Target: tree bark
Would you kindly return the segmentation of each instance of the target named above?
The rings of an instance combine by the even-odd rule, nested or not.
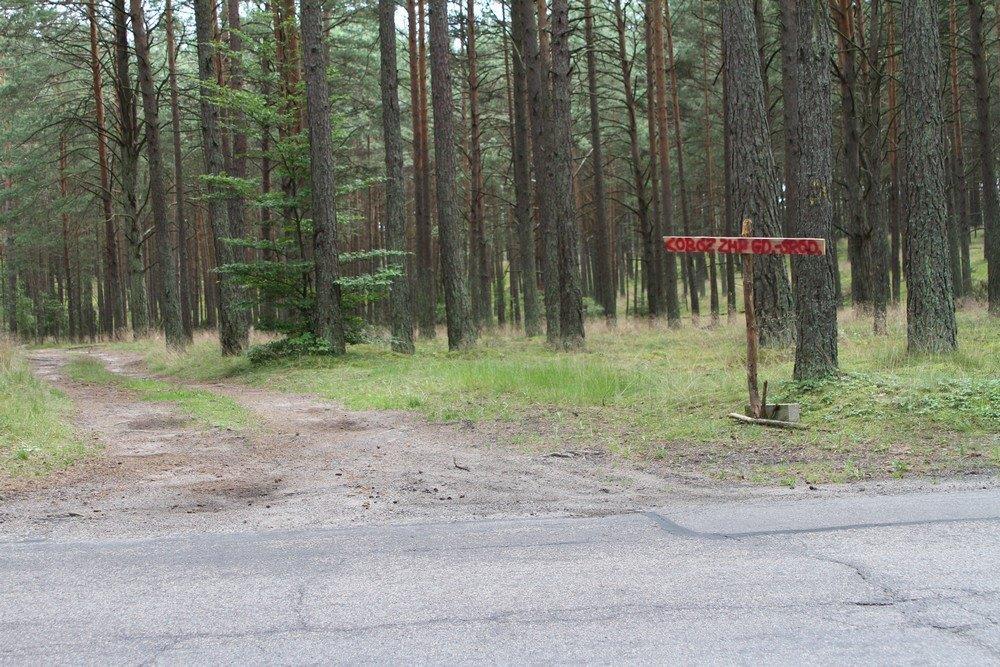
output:
[[[658,104],[655,92],[655,54],[659,49],[656,44],[654,33],[655,16],[657,9],[652,2],[646,2],[644,9],[645,69],[646,91],[646,128],[648,140],[648,177],[650,184],[650,223],[648,229],[643,230],[643,252],[644,278],[647,295],[648,316],[653,319],[660,317],[666,312],[664,263],[673,256],[663,252],[660,240],[664,232],[661,210],[661,188],[662,182],[659,175],[659,153]]]
[[[548,178],[551,167],[551,157],[548,153],[548,138],[545,131],[547,124],[546,114],[550,107],[548,83],[544,74],[547,70],[544,55],[539,46],[539,33],[535,10],[532,0],[512,0],[512,5],[525,16],[522,51],[527,67],[527,89],[532,135],[532,160],[535,177],[535,200],[538,212],[540,234],[542,238],[542,273],[547,341],[554,346],[559,342],[560,315],[558,265],[558,232],[555,225],[554,202],[548,191],[550,185]]]
[[[173,144],[174,174],[174,216],[177,234],[178,260],[179,300],[184,337],[190,341],[193,329],[191,317],[189,263],[187,249],[188,231],[184,207],[185,203],[185,194],[183,178],[183,156],[181,146],[181,136],[179,96],[179,89],[177,80],[176,53],[172,4],[171,0],[166,0],[164,20],[165,24],[168,74],[170,93],[171,123]]]
[[[491,308],[490,259],[487,246],[485,219],[479,95],[479,76],[477,62],[475,0],[466,0],[466,42],[468,62],[469,119],[470,204],[469,219],[471,242],[471,283],[473,315],[478,327],[488,323],[491,319]]]
[[[242,90],[244,85],[244,76],[242,60],[243,44],[241,20],[239,10],[239,0],[225,0],[227,12],[229,49],[230,54],[226,61],[228,73],[225,84],[238,96]],[[224,151],[224,158],[228,163],[226,167],[230,177],[245,180],[247,176],[247,162],[248,140],[245,130],[246,116],[238,103],[227,109],[228,120],[231,127],[231,149],[228,153]],[[229,194],[228,203],[231,227],[235,230],[239,230],[239,237],[244,239],[247,235],[246,205],[245,198],[239,190],[234,188]],[[236,256],[249,260],[249,252],[245,249],[239,249]]]
[[[145,127],[145,138],[149,176],[149,184],[156,248],[156,269],[159,286],[159,308],[162,325],[168,347],[182,350],[190,341],[182,324],[178,295],[177,270],[174,254],[172,250],[167,209],[165,178],[163,173],[157,92],[153,79],[145,21],[141,0],[130,0],[132,24]]]
[[[13,337],[18,335],[17,305],[18,299],[18,278],[16,268],[16,249],[15,232],[13,228],[13,223],[9,222],[7,226],[2,229],[3,251],[3,307],[5,318],[5,326],[8,334]],[[10,204],[9,200],[3,203],[4,214],[8,213],[10,209]],[[8,190],[11,186],[10,181],[4,180],[4,188]]]
[[[984,9],[981,0],[969,0],[970,44],[977,104],[978,133],[982,186],[983,214],[985,233],[985,251],[988,270],[987,289],[988,307],[991,315],[1000,317],[1000,200],[997,189],[991,118],[989,79],[985,57],[983,38],[983,24]]]
[[[734,199],[735,195],[735,175],[733,171],[733,139],[734,129],[729,115],[724,111],[730,106],[731,92],[727,72],[725,47],[723,51],[723,69],[722,74],[723,86],[724,180],[724,230],[726,236],[735,236],[736,207]],[[735,286],[735,259],[730,253],[725,256],[725,287],[727,303],[727,320],[731,322],[735,320],[737,313]]]
[[[579,231],[576,221],[572,180],[573,175],[571,94],[572,74],[570,51],[570,29],[568,11],[568,0],[552,0],[550,20],[551,38],[551,108],[549,128],[551,171],[550,195],[554,201],[555,225],[558,235],[559,252],[558,256],[560,325],[560,342],[564,348],[571,349],[582,347],[584,340],[583,309],[579,257]]]
[[[149,325],[149,312],[144,280],[145,270],[142,255],[142,243],[144,234],[138,218],[138,175],[140,151],[136,103],[130,73],[127,16],[124,0],[113,0],[113,17],[115,37],[115,87],[118,107],[119,178],[121,184],[122,212],[128,249],[128,303],[134,337],[139,338],[147,333]]]
[[[889,189],[890,276],[891,284],[891,298],[893,303],[899,303],[901,296],[901,277],[902,271],[900,263],[901,227],[900,174],[898,155],[899,139],[899,115],[897,107],[898,73],[898,42],[896,34],[896,20],[893,8],[890,3],[887,7],[888,15],[888,54],[887,75],[888,81],[887,102],[890,115],[888,134],[888,155],[890,172]]]
[[[865,223],[869,277],[869,292],[873,308],[873,328],[875,335],[887,335],[887,309],[890,296],[889,233],[883,195],[883,187],[882,78],[881,53],[883,48],[884,36],[881,0],[870,0],[867,51],[863,70],[865,74],[864,89],[862,94],[864,130],[862,138],[864,195],[865,201]],[[862,12],[858,9],[858,34],[863,34]]]
[[[309,141],[311,188],[311,206],[315,259],[315,285],[316,295],[315,318],[316,334],[328,344],[333,354],[343,354],[346,349],[343,315],[341,309],[341,289],[339,283],[339,259],[337,239],[336,188],[331,119],[330,98],[327,77],[327,57],[322,0],[302,0],[300,7],[300,24],[302,36],[302,59],[306,89],[305,112]]]
[[[525,333],[529,338],[541,334],[541,328],[537,284],[534,225],[532,218],[529,128],[527,104],[527,79],[524,48],[525,22],[531,18],[524,13],[525,3],[514,0],[511,4],[511,16],[513,67],[512,83],[513,127],[513,169],[515,193],[514,214],[518,240],[518,256],[523,298],[524,325]]]
[[[76,291],[76,281],[72,270],[70,246],[75,245],[76,239],[71,239],[70,224],[70,217],[67,211],[63,210],[61,214],[62,256],[63,283],[66,296],[67,310],[67,319],[69,339],[74,341],[78,339],[78,307]],[[69,197],[68,180],[66,172],[68,167],[67,142],[65,133],[59,135],[59,196],[62,201],[62,206],[66,205]]]
[[[629,139],[629,164],[632,177],[633,194],[636,199],[635,211],[638,223],[637,230],[643,242],[643,259],[645,270],[648,276],[652,263],[652,246],[651,241],[653,233],[645,182],[646,176],[642,165],[638,131],[637,112],[637,104],[634,91],[632,69],[633,63],[628,60],[626,49],[626,29],[625,18],[621,0],[614,0],[618,56],[623,84],[625,106]],[[635,274],[634,278],[638,287],[639,276]]]
[[[432,255],[431,213],[429,209],[429,165],[426,125],[424,119],[426,115],[425,78],[423,32],[423,0],[407,0],[410,92],[413,140],[413,176],[414,198],[415,240],[416,249],[415,258],[416,296],[415,309],[421,335],[426,338],[435,338],[435,288]],[[420,6],[420,21],[418,29],[418,2]]]
[[[715,192],[713,130],[711,100],[711,73],[708,54],[709,43],[707,27],[708,19],[706,5],[708,0],[701,0],[699,7],[701,30],[700,34],[702,63],[702,71],[704,138],[704,146],[706,161],[703,234],[718,235],[717,220],[717,210]],[[717,253],[709,253],[710,309],[713,326],[718,322],[720,311],[718,280]]]
[[[206,176],[217,178],[225,175],[219,126],[219,109],[212,100],[213,88],[217,80],[216,61],[213,42],[215,38],[213,0],[195,0],[195,17],[197,36],[198,69],[200,82],[200,108],[202,143]],[[217,308],[220,344],[224,355],[239,355],[248,343],[248,331],[245,319],[237,307],[244,297],[243,290],[230,276],[217,274]],[[236,259],[234,249],[222,239],[239,236],[239,231],[231,226],[224,193],[217,183],[209,181],[206,186],[208,220],[211,227],[216,265],[232,264]],[[206,307],[211,321],[215,309],[209,309],[206,297]],[[212,291],[206,286],[207,295]]]
[[[476,329],[472,318],[464,257],[462,235],[457,218],[456,195],[456,158],[451,69],[450,64],[451,53],[446,0],[429,0],[432,100],[433,108],[436,187],[441,270],[444,289],[449,349],[454,350],[465,349],[475,344]]]
[[[673,32],[669,0],[663,0],[664,8],[664,21],[667,44],[668,65],[670,72],[670,84],[673,114],[674,141],[677,161],[677,170],[683,233],[691,236],[692,226],[684,164],[684,153],[678,85],[674,51]],[[683,256],[684,270],[687,277],[692,318],[696,323],[700,316],[699,287],[695,265],[696,255],[688,253]]]
[[[665,67],[663,54],[664,50],[664,16],[662,0],[651,0],[651,53],[655,90],[657,164],[659,173],[660,200],[659,204],[661,225],[660,232],[665,235],[674,234],[673,219],[673,194],[670,168]],[[680,326],[680,310],[677,289],[676,255],[666,252],[662,258],[664,301],[668,323],[672,326]],[[658,237],[655,244],[656,252],[663,253]]]
[[[735,214],[740,220],[751,219],[755,236],[780,236],[782,227],[778,213],[778,187],[764,100],[764,88],[761,80],[753,12],[749,0],[728,0],[723,6],[723,43],[728,91],[725,115],[731,130],[731,151],[732,199]],[[754,263],[754,295],[756,312],[760,322],[761,345],[773,347],[785,346],[791,342],[795,329],[792,299],[784,262],[780,257],[761,256]]]
[[[616,297],[611,272],[611,261],[609,243],[609,229],[607,216],[603,145],[601,133],[597,78],[596,49],[592,0],[585,0],[584,6],[585,16],[585,32],[591,143],[592,147],[591,159],[593,168],[595,220],[596,226],[594,230],[596,263],[595,290],[597,299],[602,306],[606,320],[613,321],[617,318]]]
[[[902,5],[901,14],[903,46],[902,53],[904,186],[906,209],[907,335],[910,352],[942,352],[956,349],[957,335],[946,238],[948,214],[945,195],[946,181],[944,148],[942,143],[944,122],[941,105],[941,66],[937,24],[937,3],[933,0],[910,0]]]
[[[95,0],[88,0],[87,7],[90,43],[90,61],[97,133],[98,166],[101,190],[100,195],[102,208],[105,243],[104,248],[104,307],[101,312],[101,331],[107,335],[117,339],[121,329],[125,326],[120,286],[120,270],[118,264],[117,231],[114,216],[107,146],[107,135],[102,74],[99,50],[99,36]]]
[[[963,265],[969,254],[960,247],[970,226],[969,211],[969,198],[964,143],[964,131],[962,97],[960,90],[959,71],[959,34],[957,0],[949,0],[950,70],[952,104],[951,125],[951,176],[952,190],[956,205],[956,215],[951,218],[949,226],[949,241],[953,286],[955,297],[959,298],[967,294],[964,277],[969,273]]]
[[[796,224],[797,214],[794,207],[799,200],[798,194],[799,182],[798,164],[800,148],[797,144],[799,129],[796,124],[799,119],[799,104],[798,95],[801,74],[798,70],[797,47],[799,37],[797,27],[797,0],[780,0],[782,53],[782,84],[784,135],[785,144],[784,148],[785,208],[784,229],[786,234],[790,236]],[[792,273],[795,278],[796,263],[792,262]]]
[[[796,345],[794,377],[799,380],[819,378],[836,372],[838,364],[837,331],[837,315],[833,247],[833,209],[831,196],[833,187],[832,88],[829,63],[832,53],[832,40],[825,0],[803,0],[795,6],[792,26],[784,29],[791,39],[784,44],[785,48],[792,47],[793,86],[784,88],[795,96],[797,117],[790,119],[794,135],[786,138],[796,147],[795,162],[796,174],[801,186],[794,191],[796,199],[788,203],[794,213],[792,231],[795,236],[827,239],[828,251],[824,257],[794,257],[796,321]]]
[[[855,39],[855,0],[838,0],[834,10],[838,26],[839,56],[839,67],[841,74],[841,118],[844,147],[843,176],[846,189],[846,229],[851,270],[851,293],[853,305],[866,308],[871,304],[869,231],[867,230],[862,201],[861,174],[861,143],[856,100],[859,96],[857,81],[857,57]]]
[[[379,16],[382,115],[386,170],[386,214],[385,225],[387,250],[405,252],[406,248],[405,214],[404,209],[405,202],[402,155],[403,150],[400,126],[400,114],[398,94],[398,78],[396,58],[395,0],[379,0],[378,10]],[[414,352],[412,314],[408,281],[405,272],[405,263],[402,256],[389,258],[401,274],[391,282],[389,300],[392,347],[394,351],[409,354]]]

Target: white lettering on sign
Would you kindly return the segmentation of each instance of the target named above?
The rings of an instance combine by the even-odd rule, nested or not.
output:
[[[726,254],[791,255],[822,256],[826,251],[826,240],[817,238],[770,238],[691,236],[668,236],[663,239],[666,251],[674,253],[701,253],[714,252]]]

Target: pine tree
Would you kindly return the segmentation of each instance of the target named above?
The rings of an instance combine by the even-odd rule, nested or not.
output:
[[[731,188],[730,196],[736,218],[740,220],[751,219],[754,236],[780,237],[782,227],[777,210],[778,196],[777,171],[771,146],[753,11],[749,0],[732,0],[724,4],[722,12],[723,43],[727,91],[725,109],[726,120],[731,134],[730,174]],[[754,295],[762,345],[776,347],[790,344],[795,329],[792,299],[784,262],[781,258],[764,256],[754,262]]]
[[[200,111],[202,146],[206,175],[207,213],[216,260],[220,266],[235,262],[235,250],[223,239],[238,238],[240,230],[232,228],[219,179],[224,176],[222,148],[219,124],[219,109],[212,96],[217,79],[217,62],[214,47],[214,9],[212,0],[194,0],[197,40],[198,70],[200,84]],[[243,290],[231,276],[222,275],[218,282],[218,319],[220,346],[225,355],[239,355],[248,344],[248,330],[246,320],[237,308],[244,297]]]
[[[330,97],[327,76],[327,49],[324,38],[325,33],[322,0],[302,0],[300,7],[300,22],[302,37],[302,58],[306,88],[305,109],[306,124],[308,129],[311,185],[311,207],[315,256],[315,289],[316,293],[315,320],[316,333],[329,347],[332,354],[344,354],[346,347],[343,317],[341,309],[341,291],[337,242],[336,187],[330,109]]]
[[[132,25],[145,124],[145,140],[149,173],[149,186],[157,255],[156,267],[158,279],[160,316],[168,347],[182,350],[190,341],[182,324],[178,291],[176,259],[172,249],[167,211],[166,191],[162,163],[157,92],[152,77],[152,69],[144,16],[141,0],[130,0]]]
[[[786,3],[783,14],[785,42],[782,47],[789,50],[782,61],[793,70],[785,73],[785,93],[795,95],[794,112],[786,139],[793,146],[797,185],[793,200],[787,201],[791,212],[791,231],[795,236],[825,238],[829,247],[824,257],[796,257],[792,260],[795,279],[796,328],[797,336],[794,376],[798,380],[823,377],[836,371],[838,362],[836,297],[833,266],[833,163],[830,61],[832,39],[824,0],[803,0],[792,7]]]
[[[591,160],[593,167],[595,219],[594,235],[596,242],[596,294],[606,317],[610,322],[617,318],[616,298],[611,271],[611,260],[609,246],[609,230],[607,212],[603,145],[600,122],[599,101],[597,86],[596,44],[594,26],[594,14],[591,0],[585,0],[585,30],[590,132],[592,151]]]
[[[386,242],[389,250],[404,253],[406,245],[401,131],[396,57],[395,12],[395,0],[379,0],[378,10],[379,22],[383,137],[385,148],[386,178]],[[405,272],[405,264],[400,256],[394,260],[400,275],[391,283],[389,295],[392,350],[409,354],[414,352],[412,316],[409,287]]]
[[[942,79],[937,26],[937,3],[932,0],[910,0],[901,6],[902,53],[904,190],[906,206],[906,234],[907,332],[908,348],[913,352],[940,352],[956,349],[957,337],[953,294],[946,241],[948,213],[945,194],[946,181],[943,139],[944,121],[940,96]]]
[[[983,25],[984,11],[981,0],[969,0],[970,42],[977,106],[979,157],[982,185],[983,212],[985,231],[985,250],[988,268],[987,293],[989,311],[992,315],[1000,317],[1000,196],[997,189],[990,101],[990,86],[984,50]]]
[[[462,241],[457,215],[456,196],[456,138],[453,114],[453,99],[447,9],[447,0],[430,0],[429,7],[432,96],[438,224],[442,281],[444,286],[449,349],[456,350],[471,347],[476,341],[476,331],[472,317]]]
[[[513,44],[513,65],[511,98],[513,122],[512,137],[513,158],[512,162],[515,193],[514,215],[518,241],[518,259],[521,276],[524,310],[524,333],[530,338],[541,334],[535,255],[535,238],[532,214],[532,201],[529,128],[527,102],[527,78],[524,48],[525,21],[529,18],[523,14],[523,3],[513,0],[511,10],[511,37]]]

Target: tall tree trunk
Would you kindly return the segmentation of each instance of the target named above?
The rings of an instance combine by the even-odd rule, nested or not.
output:
[[[433,172],[431,168],[431,140],[429,134],[429,113],[430,105],[427,88],[428,74],[428,18],[426,14],[429,0],[418,0],[419,46],[418,61],[420,98],[421,140],[424,168],[421,175],[422,181],[421,194],[424,200],[423,207],[426,213],[425,217],[426,223],[421,240],[419,255],[424,257],[429,283],[429,290],[427,294],[427,304],[423,307],[427,314],[429,330],[424,335],[431,338],[436,337],[437,306],[437,292],[440,282],[434,258],[433,220],[431,179]]]
[[[171,0],[166,0],[164,20],[165,24],[168,74],[170,93],[171,122],[173,146],[174,174],[174,219],[176,224],[178,255],[179,303],[184,337],[191,340],[193,330],[191,317],[189,263],[187,249],[188,231],[184,207],[185,199],[183,176],[183,156],[181,146],[179,91],[176,68],[176,53],[172,4]]]
[[[881,55],[884,39],[882,8],[882,0],[870,0],[869,5],[869,19],[866,57],[864,69],[865,77],[862,99],[864,104],[864,134],[862,138],[863,162],[863,180],[865,188],[865,223],[869,277],[869,292],[873,308],[873,330],[876,335],[887,335],[887,308],[890,295],[889,288],[889,233],[883,196],[882,78]],[[858,34],[863,34],[863,12],[859,8],[857,12],[858,22]]]
[[[583,309],[579,257],[579,234],[573,196],[573,178],[571,92],[572,74],[570,50],[570,29],[568,11],[568,0],[553,0],[550,14],[551,40],[551,112],[549,116],[548,138],[551,142],[550,154],[552,176],[550,186],[550,195],[554,201],[555,224],[558,235],[559,252],[560,338],[564,348],[580,348],[584,341]]]
[[[423,83],[425,78],[423,32],[423,0],[407,0],[409,53],[410,93],[413,140],[413,169],[416,254],[415,259],[416,293],[416,313],[421,335],[426,338],[432,338],[436,335],[435,326],[435,290],[432,254],[431,213],[429,209],[429,164],[425,117],[426,113],[426,102]],[[420,23],[418,28],[417,5],[420,4]]]
[[[653,231],[646,189],[646,176],[642,167],[641,152],[639,141],[637,115],[637,104],[634,91],[632,69],[633,63],[627,59],[625,17],[621,0],[614,0],[614,8],[616,24],[618,56],[623,83],[625,106],[629,139],[629,162],[632,178],[633,193],[636,199],[635,211],[638,223],[638,232],[643,241],[644,256],[643,261],[647,276],[652,265],[652,241]],[[649,303],[649,307],[652,315],[653,304]],[[639,276],[634,276],[638,287]],[[646,249],[650,251],[647,257]]]
[[[547,341],[553,345],[559,342],[560,315],[558,265],[558,232],[555,225],[554,201],[549,192],[548,174],[551,170],[551,158],[548,154],[548,141],[545,130],[547,126],[546,112],[550,108],[548,83],[544,74],[547,70],[544,53],[539,47],[539,30],[532,0],[512,0],[512,6],[524,15],[524,42],[521,46],[527,68],[527,91],[532,133],[532,159],[535,176],[535,200],[538,211],[540,232],[542,239],[542,277],[544,292]]]
[[[783,46],[794,48],[791,59],[793,85],[784,89],[794,94],[797,117],[790,120],[795,135],[787,138],[796,148],[796,167],[802,186],[795,191],[796,200],[789,203],[794,214],[792,230],[795,236],[827,238],[828,250],[824,257],[794,257],[796,324],[797,339],[794,376],[798,380],[819,378],[836,372],[838,363],[837,332],[837,307],[834,277],[832,189],[833,185],[832,92],[829,63],[832,49],[832,40],[825,0],[801,0],[795,8],[791,30],[786,25],[785,32],[792,38]]]
[[[869,237],[862,205],[861,172],[861,143],[856,100],[860,97],[857,84],[857,70],[855,0],[837,0],[838,4],[834,10],[838,22],[839,52],[839,67],[841,74],[841,120],[843,127],[844,147],[843,176],[846,189],[846,203],[848,246],[851,265],[851,287],[852,301],[855,306],[868,307],[871,302]]]
[[[242,58],[243,46],[242,27],[239,9],[239,0],[225,0],[227,10],[229,53],[227,60],[228,70],[227,86],[238,96],[242,92],[244,81]],[[247,178],[247,162],[248,140],[244,127],[247,119],[242,109],[237,103],[227,110],[228,120],[232,127],[231,136],[231,151],[227,154],[224,150],[224,159],[228,160],[227,171],[230,177],[243,180]],[[229,194],[228,204],[230,213],[230,226],[235,230],[239,230],[239,238],[247,237],[246,205],[245,199],[238,188],[233,188]],[[240,250],[237,255],[248,259],[246,250]]]
[[[900,179],[898,154],[899,140],[899,114],[897,108],[898,70],[898,47],[896,35],[896,20],[892,5],[888,3],[888,55],[887,74],[888,82],[887,103],[890,116],[888,134],[888,150],[890,170],[889,214],[891,295],[893,303],[899,303],[901,296],[901,276],[902,272],[900,263],[901,225]]]
[[[703,111],[704,127],[704,145],[706,164],[703,234],[716,236],[718,232],[716,220],[717,210],[715,195],[713,130],[711,100],[711,72],[709,64],[708,50],[709,46],[707,26],[708,21],[706,5],[708,0],[700,0],[699,15],[701,27],[700,35],[702,62]],[[718,280],[717,253],[709,253],[710,307],[713,326],[718,322],[720,311]]]
[[[403,147],[400,126],[400,114],[398,94],[398,78],[396,58],[395,0],[379,0],[379,18],[382,114],[386,169],[386,184],[385,225],[387,250],[404,253],[406,249],[405,202],[402,156]],[[393,351],[409,354],[414,352],[412,314],[408,281],[405,272],[405,264],[402,254],[389,260],[401,274],[393,280],[390,289],[390,325]]]
[[[456,159],[451,70],[450,63],[451,54],[446,0],[429,0],[431,66],[437,206],[442,280],[444,287],[449,348],[453,350],[468,348],[475,344],[476,330],[472,317],[462,245],[462,235],[457,217],[456,196]]]
[[[983,212],[985,235],[985,251],[988,268],[987,292],[989,313],[1000,318],[1000,201],[997,189],[993,145],[989,84],[989,76],[985,58],[982,26],[984,11],[981,0],[969,0],[970,43],[977,103],[978,132],[982,186]]]
[[[261,252],[261,257],[264,262],[278,263],[279,257],[272,244],[278,239],[272,220],[271,209],[269,201],[272,189],[272,126],[268,121],[260,126],[260,194],[265,201],[259,206],[259,239],[267,244]],[[273,88],[270,82],[275,70],[274,54],[261,52],[259,64],[263,75],[260,92],[265,100],[273,100]],[[276,300],[270,294],[262,294],[262,301],[260,305],[258,326],[268,329],[274,329],[278,318]]]
[[[485,219],[479,97],[479,77],[477,61],[475,6],[475,0],[466,0],[466,41],[468,64],[469,113],[470,210],[469,221],[473,251],[470,255],[473,279],[471,284],[473,313],[477,325],[488,324],[491,318],[490,259],[487,246]]]
[[[672,23],[669,0],[663,0],[664,8],[664,20],[667,45],[668,65],[670,72],[670,85],[672,102],[675,150],[676,150],[682,224],[684,234],[689,236],[692,232],[691,213],[689,205],[684,163],[684,154],[678,84],[675,60]],[[684,254],[683,261],[688,283],[692,317],[696,322],[700,315],[699,292],[699,282],[695,268],[696,254]]]
[[[144,233],[139,221],[138,176],[140,149],[136,103],[130,72],[127,15],[124,0],[113,0],[113,17],[115,37],[115,83],[118,111],[118,139],[120,143],[119,168],[119,180],[121,184],[122,212],[127,243],[129,307],[133,336],[139,338],[147,333],[149,325],[149,312],[144,280],[144,267],[142,252]]]
[[[585,31],[591,142],[593,151],[591,157],[593,168],[595,219],[596,227],[594,231],[596,260],[595,291],[599,302],[603,308],[606,319],[613,322],[617,317],[616,297],[612,275],[606,200],[606,192],[597,82],[596,50],[593,9],[591,0],[585,0]]]
[[[736,229],[735,175],[733,171],[734,154],[733,145],[734,128],[729,115],[725,110],[729,108],[732,94],[727,72],[725,47],[723,49],[723,66],[722,77],[723,81],[724,165],[724,230],[726,236],[734,236]],[[735,257],[731,254],[727,254],[725,260],[725,287],[727,303],[727,320],[731,322],[735,320],[737,313],[735,282]]]
[[[659,142],[657,100],[655,93],[654,53],[659,50],[654,37],[654,28],[656,8],[652,2],[647,2],[643,11],[645,48],[646,113],[649,161],[648,162],[648,177],[650,184],[650,225],[643,238],[643,252],[644,278],[647,294],[648,313],[651,318],[658,318],[666,312],[665,299],[665,277],[664,264],[672,256],[664,254],[660,240],[664,232],[661,211],[661,180],[659,174]]]
[[[957,0],[950,0],[949,7],[950,57],[950,70],[952,105],[951,132],[951,141],[952,153],[950,163],[952,175],[951,180],[957,215],[950,220],[949,229],[949,245],[951,260],[953,287],[956,298],[966,295],[964,276],[968,273],[963,266],[964,258],[968,258],[968,251],[960,248],[970,225],[969,212],[969,198],[964,145],[964,131],[962,98],[959,79],[959,34]]]
[[[67,307],[67,318],[69,338],[75,341],[78,337],[78,310],[75,287],[76,283],[72,268],[70,246],[75,245],[76,239],[71,239],[70,224],[70,217],[67,211],[63,210],[61,214],[63,284],[65,288]],[[67,141],[65,133],[59,135],[59,196],[62,201],[60,206],[65,207],[69,197],[68,179],[66,173],[68,166]]]
[[[515,194],[515,207],[514,214],[518,240],[518,259],[522,285],[525,334],[530,338],[541,334],[541,328],[537,284],[534,225],[532,218],[529,128],[527,104],[527,79],[524,48],[525,22],[532,18],[525,14],[526,5],[522,2],[515,0],[511,3],[511,17],[513,66],[512,85],[513,125],[513,167]]]
[[[310,152],[311,206],[315,255],[315,287],[316,291],[315,324],[317,335],[329,344],[332,354],[344,354],[346,347],[343,315],[341,308],[341,289],[339,283],[339,260],[337,239],[336,188],[329,88],[327,78],[327,52],[322,0],[302,0],[300,6],[300,24],[302,36],[302,58],[306,91],[306,123],[308,130]]]
[[[754,26],[758,47],[758,59],[760,64],[761,78],[763,83],[765,107],[767,110],[769,127],[773,121],[770,116],[771,106],[770,80],[769,73],[769,60],[766,47],[767,41],[767,28],[765,20],[765,0],[753,0]]]
[[[941,65],[937,23],[937,3],[933,0],[908,0],[901,9],[902,44],[903,128],[904,186],[906,202],[906,215],[907,327],[908,348],[913,352],[941,352],[956,349],[957,333],[947,247],[944,243],[947,226],[945,151],[942,143],[944,122],[941,105]]]
[[[754,236],[780,236],[782,227],[778,212],[778,188],[775,163],[771,147],[752,11],[750,0],[732,0],[725,3],[722,10],[723,42],[728,91],[725,115],[732,132],[731,145],[732,200],[738,220],[752,219]],[[754,262],[754,292],[755,308],[760,327],[760,340],[762,345],[774,347],[790,344],[795,329],[792,299],[784,262],[781,257],[762,256]]]
[[[303,106],[300,101],[300,52],[294,0],[273,0],[272,9],[275,38],[275,60],[279,76],[279,109],[282,121],[278,126],[279,139],[284,140],[301,133]],[[298,206],[300,183],[294,169],[286,168],[281,181],[281,187],[285,202],[282,211],[283,224],[295,231],[299,259],[307,259],[301,214]],[[310,282],[308,275],[302,275],[302,284],[307,286]],[[224,154],[222,164],[229,166]],[[225,149],[225,135],[220,135]]]
[[[551,68],[551,59],[550,28],[547,10],[547,4],[548,0],[534,0],[535,8],[533,11],[534,20],[537,26],[540,64],[542,72],[548,72]],[[548,86],[551,84],[543,74],[542,86]]]
[[[797,144],[800,129],[796,125],[799,119],[799,105],[798,94],[801,76],[798,70],[797,49],[797,41],[799,37],[797,26],[797,10],[798,0],[780,0],[781,16],[782,62],[782,82],[784,137],[785,142],[784,151],[785,207],[784,230],[787,236],[791,236],[797,220],[797,213],[794,208],[799,199],[798,192],[800,179],[798,163],[800,148]],[[792,272],[794,278],[797,264],[792,262]]]
[[[18,335],[17,305],[18,299],[18,284],[16,266],[16,253],[15,234],[12,223],[8,222],[7,226],[2,229],[3,250],[3,307],[5,319],[4,324],[8,334],[12,336]],[[10,203],[8,199],[3,205],[4,214],[9,213]],[[4,181],[4,187],[8,190],[11,186],[10,181]]]
[[[216,178],[225,175],[219,124],[219,109],[212,100],[213,90],[217,80],[216,61],[213,43],[215,38],[213,0],[195,0],[195,14],[200,92],[201,133],[206,175]],[[219,335],[222,352],[227,355],[240,354],[248,343],[248,331],[245,318],[238,308],[244,297],[242,288],[230,276],[218,274],[217,290]],[[216,265],[226,265],[236,261],[236,252],[223,239],[239,236],[239,230],[231,226],[223,191],[218,185],[208,182],[207,187],[207,212],[212,234]],[[206,303],[210,322],[214,317],[214,310]],[[211,289],[206,285],[206,293],[212,293]]]
[[[673,196],[669,152],[665,66],[663,54],[664,48],[664,14],[662,0],[652,0],[650,6],[652,14],[651,21],[651,54],[655,87],[655,96],[657,148],[657,162],[659,173],[660,200],[659,205],[662,234],[669,235],[674,233],[673,222]],[[666,252],[662,258],[664,277],[664,302],[668,322],[673,326],[680,325],[680,313],[677,288],[676,255]],[[658,238],[655,252],[662,253]]]
[[[97,136],[98,166],[101,190],[100,194],[105,242],[104,247],[104,269],[103,308],[101,312],[101,331],[115,339],[125,325],[120,286],[120,272],[118,264],[117,233],[114,216],[107,147],[107,135],[102,74],[99,49],[99,34],[96,13],[95,0],[88,0],[87,7],[90,43],[90,60]]]
[[[152,76],[147,34],[141,0],[130,0],[131,15],[138,74],[144,115],[146,152],[149,171],[149,186],[156,247],[156,269],[159,286],[159,310],[167,345],[174,349],[183,349],[190,341],[182,325],[178,294],[177,269],[172,249],[167,211],[166,191],[162,163],[157,92]]]

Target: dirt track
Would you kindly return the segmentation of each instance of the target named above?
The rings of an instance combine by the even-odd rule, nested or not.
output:
[[[55,533],[82,537],[172,534],[190,531],[235,531],[365,523],[467,519],[503,516],[598,515],[654,506],[717,491],[700,490],[598,452],[529,453],[498,446],[489,430],[463,425],[431,424],[411,415],[387,412],[349,412],[330,402],[223,383],[198,386],[232,398],[254,413],[260,425],[242,432],[208,428],[191,422],[167,404],[142,402],[130,392],[114,387],[78,384],[62,371],[71,353],[59,349],[33,352],[29,358],[36,374],[64,391],[75,403],[77,428],[104,448],[100,454],[44,480],[0,490],[0,536],[39,537]],[[125,354],[93,351],[112,371],[139,377],[147,372],[141,360]]]
[[[983,480],[917,480],[866,483],[793,490],[719,486],[673,475],[660,464],[645,466],[598,451],[564,451],[554,442],[548,452],[519,451],[499,444],[502,427],[430,423],[413,415],[398,412],[350,411],[322,399],[261,390],[232,382],[195,385],[235,400],[255,415],[255,426],[241,431],[204,427],[168,404],[146,402],[120,387],[75,383],[63,371],[72,354],[91,354],[114,372],[141,378],[149,373],[139,356],[96,349],[85,352],[37,350],[28,357],[35,374],[65,392],[75,404],[75,423],[81,435],[101,447],[99,453],[44,480],[0,483],[0,539],[50,537],[136,537],[198,532],[247,532],[315,526],[336,526],[534,516],[593,516],[728,498],[751,502],[765,498],[896,492],[933,487],[979,487]]]

